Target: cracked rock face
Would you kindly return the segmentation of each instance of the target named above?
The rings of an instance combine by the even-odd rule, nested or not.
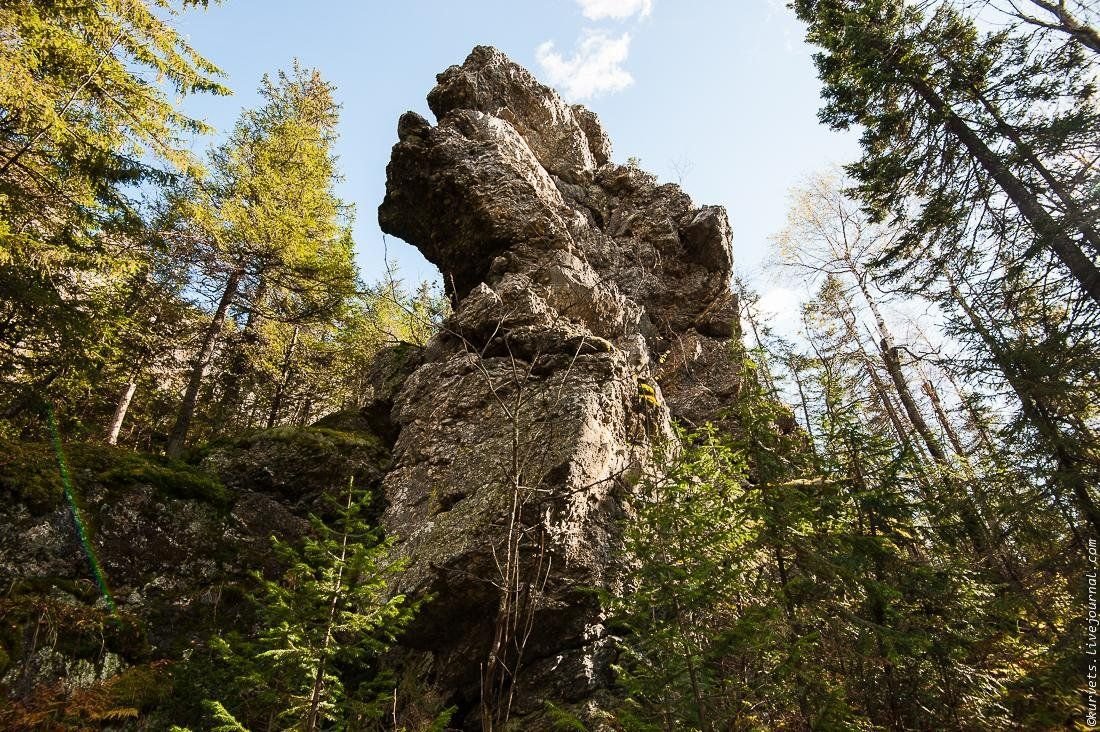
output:
[[[379,218],[382,229],[411,243],[439,268],[454,303],[454,313],[394,394],[391,418],[398,432],[392,468],[383,481],[387,502],[384,523],[409,562],[401,590],[432,596],[405,643],[434,653],[436,679],[464,710],[477,708],[483,667],[506,619],[518,620],[521,629],[499,654],[517,672],[512,712],[536,729],[544,701],[566,706],[595,724],[591,703],[609,683],[612,647],[594,588],[615,592],[621,563],[618,549],[623,497],[634,487],[656,441],[670,437],[674,420],[690,425],[717,419],[738,388],[729,339],[738,337],[736,301],[730,290],[732,262],[730,225],[721,206],[696,207],[677,185],[662,184],[636,167],[611,164],[609,140],[592,111],[567,103],[496,49],[477,46],[462,65],[444,70],[428,97],[436,125],[411,112],[400,117]],[[505,599],[520,609],[510,615],[500,610]]]

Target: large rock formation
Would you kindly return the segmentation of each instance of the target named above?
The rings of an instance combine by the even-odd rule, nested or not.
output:
[[[511,713],[533,729],[547,700],[595,721],[613,650],[596,590],[616,591],[622,498],[636,483],[656,441],[670,436],[673,419],[692,425],[717,418],[738,385],[728,341],[737,335],[737,307],[729,286],[732,264],[729,223],[722,207],[696,207],[675,184],[660,185],[639,167],[611,164],[609,141],[594,113],[567,103],[496,49],[477,46],[463,64],[443,71],[428,98],[436,125],[409,111],[400,119],[379,217],[382,229],[411,243],[439,268],[453,301],[454,313],[392,396],[392,418],[399,430],[391,469],[382,482],[388,504],[383,521],[410,562],[400,589],[432,598],[404,643],[432,653],[437,684],[454,696],[469,726],[476,726],[477,703],[500,664],[517,673]]]

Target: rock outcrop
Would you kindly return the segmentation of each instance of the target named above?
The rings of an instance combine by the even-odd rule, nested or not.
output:
[[[568,103],[494,48],[476,47],[463,64],[444,70],[428,97],[436,125],[409,111],[400,118],[379,219],[382,229],[413,244],[441,271],[454,312],[393,396],[392,420],[398,429],[392,467],[383,481],[387,505],[382,521],[409,562],[401,590],[431,598],[404,643],[432,653],[437,685],[452,694],[468,727],[475,727],[478,699],[493,690],[495,667],[516,673],[510,713],[535,730],[546,701],[598,723],[598,700],[608,684],[613,648],[596,590],[616,592],[621,561],[618,552],[623,497],[636,483],[656,441],[669,437],[674,420],[691,425],[718,418],[739,384],[729,343],[738,334],[736,301],[730,290],[732,259],[729,223],[722,207],[698,207],[674,184],[661,185],[636,166],[611,164],[609,140],[592,111]]]

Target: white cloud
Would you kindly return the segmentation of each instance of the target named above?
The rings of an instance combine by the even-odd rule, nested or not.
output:
[[[575,0],[580,7],[585,18],[592,20],[597,20],[605,18],[610,18],[621,20],[639,13],[643,18],[650,13],[652,8],[652,0]]]
[[[571,57],[567,58],[555,50],[553,41],[545,41],[536,50],[536,58],[549,82],[560,89],[569,99],[578,100],[589,98],[600,94],[620,91],[633,84],[634,80],[631,74],[622,67],[629,54],[630,34],[625,33],[618,37],[610,36],[600,31],[586,30]]]

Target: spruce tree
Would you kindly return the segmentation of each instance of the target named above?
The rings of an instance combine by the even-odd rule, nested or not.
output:
[[[1100,233],[1095,225],[1096,195],[1085,149],[1094,150],[1100,126],[1090,68],[1075,47],[1034,48],[1025,37],[1006,32],[982,35],[973,22],[948,3],[936,3],[928,9],[898,0],[799,0],[792,5],[808,26],[807,39],[823,49],[815,58],[824,86],[825,105],[819,116],[835,128],[862,127],[863,159],[847,167],[861,199],[875,215],[907,218],[905,238],[883,259],[911,262],[923,255],[938,263],[933,244],[954,252],[977,212],[991,211],[983,227],[1003,226],[998,214],[1006,205],[1012,218],[1028,230],[1030,241],[1021,253],[1028,258],[1047,250],[1090,298],[1100,302],[1100,271],[1094,259],[1100,251]],[[908,214],[915,200],[920,207],[915,217]],[[1035,109],[1054,110],[1043,118]]]
[[[274,539],[274,552],[286,570],[277,580],[262,579],[258,597],[258,627],[254,637],[243,639],[215,640],[215,645],[237,677],[233,700],[224,697],[218,705],[233,712],[234,718],[251,727],[314,731],[333,720],[360,727],[388,710],[390,688],[380,684],[379,658],[414,614],[415,606],[391,591],[392,581],[402,564],[391,559],[391,546],[366,519],[372,499],[369,493],[355,488],[351,479],[330,523],[312,515],[312,533],[300,547]]]

